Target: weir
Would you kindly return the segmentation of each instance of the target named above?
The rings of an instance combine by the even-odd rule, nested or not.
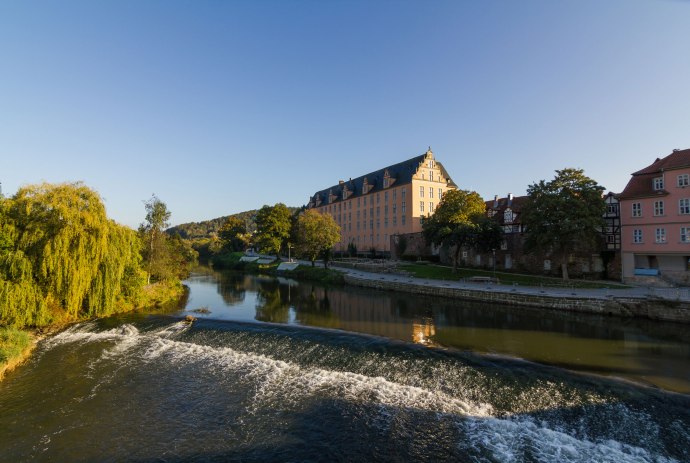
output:
[[[347,291],[308,285],[281,285],[274,280],[228,275],[220,279],[200,277],[191,282],[188,310],[171,315],[134,314],[76,325],[40,344],[35,358],[0,384],[0,443],[10,461],[172,460],[325,461],[549,461],[588,462],[689,461],[690,397],[602,377],[579,374],[514,358],[425,345],[383,335],[397,330],[344,331],[335,321],[344,322]],[[379,299],[387,294],[364,291],[356,301],[361,311],[352,313],[348,326],[365,326],[377,318],[385,325],[393,322],[396,311],[416,321],[416,309]],[[423,331],[440,346],[449,312],[427,305],[427,318],[410,324],[434,323],[435,331]],[[182,319],[204,301],[210,313],[199,313],[193,325]],[[218,297],[232,301],[223,306],[208,300],[210,283]],[[488,318],[472,317],[475,330],[487,325]],[[429,303],[404,297],[410,305]],[[475,313],[465,307],[461,319]],[[242,319],[251,310],[254,318]]]

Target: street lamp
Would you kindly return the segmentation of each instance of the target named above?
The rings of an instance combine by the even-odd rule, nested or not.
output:
[[[288,250],[288,254],[289,262],[292,262],[291,255],[290,251],[293,246],[292,244],[288,242],[287,244]]]
[[[496,278],[496,274],[495,276],[496,270],[496,249],[494,248],[492,249],[493,257],[493,275],[494,281]]]

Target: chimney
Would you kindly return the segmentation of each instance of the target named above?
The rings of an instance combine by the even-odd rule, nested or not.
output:
[[[495,195],[494,198],[494,204],[493,208],[496,209],[498,209],[498,203],[499,205],[498,199],[498,195]]]
[[[345,182],[343,180],[339,180],[339,185],[343,185]]]

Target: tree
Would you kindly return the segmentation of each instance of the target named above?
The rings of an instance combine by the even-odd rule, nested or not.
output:
[[[586,246],[594,244],[599,236],[603,225],[603,215],[605,211],[605,202],[602,195],[604,188],[585,175],[582,169],[567,168],[562,170],[557,170],[555,178],[547,183],[543,180],[528,187],[528,200],[522,209],[522,221],[528,233],[526,248],[554,253],[560,259],[563,279],[568,279],[567,264],[570,256],[578,246]]]
[[[485,203],[478,193],[465,190],[452,190],[445,193],[434,214],[425,220],[422,226],[425,239],[429,242],[449,248],[454,247],[453,260],[453,270],[456,271],[459,253],[462,247],[469,246],[476,244],[481,222],[485,212]]]
[[[299,215],[297,222],[297,250],[303,255],[307,256],[314,267],[316,258],[320,255],[324,254],[325,264],[327,266],[328,253],[332,248],[340,239],[340,228],[331,216],[326,214],[322,214],[312,208]]]
[[[257,212],[256,221],[257,230],[255,240],[261,251],[265,253],[279,254],[283,246],[289,238],[291,226],[290,215],[290,211],[282,202],[272,206],[265,205]]]
[[[150,283],[152,278],[157,281],[166,280],[173,278],[173,274],[169,260],[171,256],[167,244],[167,237],[163,232],[165,228],[169,226],[168,222],[172,213],[167,209],[167,205],[163,202],[154,194],[149,200],[144,202],[146,213],[145,221],[140,226],[139,230],[145,244],[145,248],[143,254],[145,266],[148,273],[148,283]]]
[[[140,267],[139,241],[135,232],[108,219],[100,196],[81,183],[45,184],[24,186],[10,199],[0,200],[0,324],[19,326],[42,326],[52,322],[73,320],[83,316],[99,316],[111,314],[123,305],[132,307],[143,284]]]
[[[245,222],[239,218],[231,215],[226,221],[219,231],[219,237],[221,241],[223,249],[228,250],[233,252],[242,251],[248,247],[250,239]]]

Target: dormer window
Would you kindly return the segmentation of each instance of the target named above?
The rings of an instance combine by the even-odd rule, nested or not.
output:
[[[654,190],[662,190],[664,187],[664,181],[663,177],[657,177],[653,179],[653,184]]]

